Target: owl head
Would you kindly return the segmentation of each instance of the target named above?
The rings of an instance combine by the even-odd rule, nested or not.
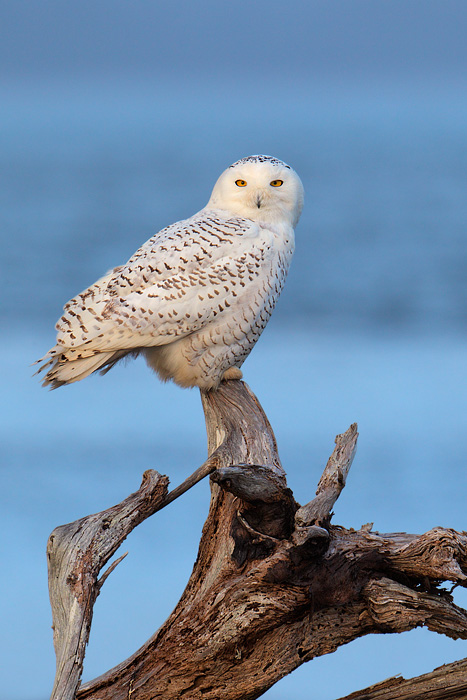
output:
[[[291,167],[282,161],[270,156],[254,155],[242,159],[229,166],[221,175],[215,185],[207,208],[222,209],[245,218],[268,223],[279,223],[286,222],[295,227],[299,219],[303,207],[304,193],[303,186],[299,177]]]

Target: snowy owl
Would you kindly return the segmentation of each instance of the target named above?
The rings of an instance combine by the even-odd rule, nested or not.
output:
[[[182,387],[199,386],[203,391],[216,388],[221,380],[242,378],[240,368],[266,325],[284,284],[294,249],[294,228],[300,216],[303,204],[303,186],[298,176],[290,166],[271,156],[255,155],[237,161],[223,172],[216,182],[207,206],[188,219],[172,224],[152,237],[123,265],[112,270],[65,305],[63,314],[57,324],[57,343],[41,360],[39,372],[48,369],[43,383],[53,388],[81,380],[100,368],[105,372],[124,356],[143,354],[148,364],[164,380],[171,379]]]

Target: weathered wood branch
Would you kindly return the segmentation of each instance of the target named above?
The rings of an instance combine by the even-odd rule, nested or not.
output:
[[[335,440],[336,446],[328,461],[318,484],[315,498],[306,505],[298,509],[295,515],[295,522],[297,526],[302,527],[321,524],[328,525],[331,517],[333,507],[346,483],[346,479],[355,455],[358,437],[357,424],[352,424],[346,433],[337,436]]]
[[[50,536],[47,547],[49,589],[53,618],[54,642],[57,664],[56,676],[51,698],[55,700],[73,700],[81,676],[86,645],[89,638],[94,603],[106,578],[115,567],[115,563],[98,579],[99,573],[127,536],[137,525],[157,510],[167,493],[168,478],[160,475],[153,469],[144,473],[141,488],[118,505],[96,514],[56,528]]]
[[[450,664],[444,665],[427,674],[407,680],[399,676],[390,678],[382,682],[339,699],[341,700],[465,700],[467,696],[467,658]]]
[[[139,510],[155,512],[211,472],[211,504],[193,571],[182,598],[169,618],[148,642],[126,661],[78,690],[78,700],[141,700],[186,698],[190,700],[246,700],[259,697],[273,684],[301,664],[368,633],[401,632],[421,625],[454,638],[467,638],[467,613],[453,604],[451,596],[439,585],[444,581],[467,585],[467,534],[436,528],[420,536],[401,533],[382,535],[366,526],[357,531],[330,525],[332,508],[343,487],[356,449],[357,433],[355,425],[336,439],[336,446],[319,482],[315,499],[300,508],[287,486],[272,429],[258,401],[243,382],[229,380],[216,391],[202,394],[210,458],[185,483],[167,495],[167,477],[160,477],[162,490],[149,509],[140,503]],[[72,700],[82,665],[83,639],[87,639],[93,604],[102,584],[97,573],[117,547],[107,545],[102,537],[102,521],[109,522],[101,513],[73,524],[59,535],[67,543],[69,563],[63,570],[55,562],[51,566],[56,585],[50,589],[56,614],[60,617],[61,599],[68,601],[55,639],[58,663],[57,687],[67,686],[67,693],[53,695],[53,699]],[[84,634],[75,631],[76,585],[67,570],[86,572],[86,613],[79,612]],[[89,531],[77,563],[71,563],[76,534]],[[135,494],[111,511],[116,515]],[[71,683],[60,679],[74,675]]]

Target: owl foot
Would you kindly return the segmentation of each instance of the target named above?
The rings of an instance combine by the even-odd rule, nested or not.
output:
[[[232,380],[237,380],[242,379],[243,375],[241,370],[238,368],[234,366],[235,367],[231,367],[224,372],[222,379],[223,381]]]

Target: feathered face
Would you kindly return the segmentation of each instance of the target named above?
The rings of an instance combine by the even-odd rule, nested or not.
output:
[[[223,209],[246,218],[273,223],[285,220],[294,227],[298,221],[302,210],[304,194],[301,180],[292,168],[280,160],[267,156],[251,156],[238,161],[225,170],[219,178],[213,190],[208,207]]]

